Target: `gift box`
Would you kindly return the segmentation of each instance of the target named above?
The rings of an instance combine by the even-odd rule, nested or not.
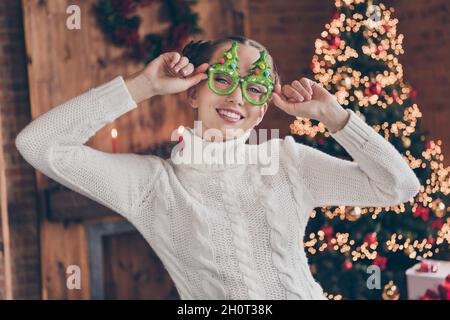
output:
[[[407,270],[406,273],[407,281],[408,299],[412,300],[427,299],[450,299],[450,261],[445,261],[426,259],[428,260],[423,260]]]

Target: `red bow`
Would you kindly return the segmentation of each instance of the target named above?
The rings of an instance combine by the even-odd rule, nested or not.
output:
[[[431,210],[427,207],[425,208],[420,205],[418,205],[418,206],[415,210],[413,214],[414,217],[421,217],[423,221],[427,221],[429,216],[429,211]]]
[[[437,291],[430,289],[426,290],[425,295],[421,297],[420,296],[420,300],[450,300],[450,273],[446,278],[444,282],[438,286],[438,291]]]

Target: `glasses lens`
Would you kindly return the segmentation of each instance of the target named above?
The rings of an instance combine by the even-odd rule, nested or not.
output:
[[[209,84],[215,92],[226,95],[226,94],[230,94],[237,86],[239,82],[234,78],[228,74],[227,73],[219,72],[213,72],[210,76]]]
[[[254,82],[246,82],[243,89],[250,103],[257,105],[259,105],[264,104],[267,100],[269,93],[269,91],[267,87],[261,84]]]

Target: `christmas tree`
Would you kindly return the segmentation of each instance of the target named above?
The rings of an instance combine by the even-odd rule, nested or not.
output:
[[[335,11],[330,21],[315,44],[316,48],[311,67],[315,79],[334,95],[343,107],[352,109],[400,152],[421,181],[421,190],[415,198],[403,204],[386,208],[364,207],[328,207],[316,208],[312,213],[304,241],[312,272],[317,280],[323,287],[329,299],[407,299],[405,271],[420,259],[449,259],[450,228],[449,185],[449,168],[444,167],[441,151],[442,142],[428,140],[426,131],[420,129],[422,113],[415,101],[418,92],[403,79],[403,70],[397,57],[405,52],[402,47],[403,35],[397,33],[398,20],[393,17],[394,10],[375,0],[335,0]],[[353,160],[350,156],[330,135],[323,124],[314,120],[298,118],[290,126],[293,137],[299,142],[310,145],[322,151],[342,159]],[[380,271],[380,286],[370,289],[367,282],[371,265],[378,266]]]

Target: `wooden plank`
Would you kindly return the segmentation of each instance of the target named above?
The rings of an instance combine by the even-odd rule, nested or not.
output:
[[[3,246],[4,277],[5,289],[5,300],[13,300],[12,274],[11,259],[11,245],[9,223],[8,201],[8,197],[6,185],[6,172],[4,155],[3,146],[3,139],[2,130],[0,130],[0,216],[1,236],[1,240],[0,242]],[[2,116],[0,113],[0,123],[2,123]]]
[[[42,297],[45,300],[62,299],[90,299],[89,274],[88,258],[86,249],[87,245],[84,227],[79,223],[71,223],[67,224],[61,223],[43,223],[41,227],[41,246],[46,251],[42,253],[41,266],[43,275],[42,284]],[[66,283],[68,277],[67,268],[72,265],[79,266],[81,273],[81,289],[68,289]]]
[[[121,300],[126,299],[153,300],[180,300],[174,284],[159,258],[138,232],[130,232],[114,236],[108,236],[104,237],[104,246],[103,250],[104,262],[104,273],[105,299],[117,299]],[[133,250],[130,250],[129,242],[133,244]]]

